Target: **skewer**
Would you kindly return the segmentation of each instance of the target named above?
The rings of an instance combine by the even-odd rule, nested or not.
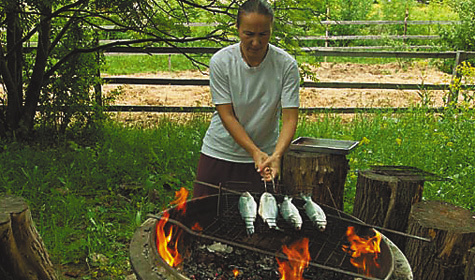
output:
[[[400,235],[427,242],[431,242],[432,240],[431,239],[413,235],[406,233],[386,228],[374,225],[372,225],[362,222],[355,220],[348,219],[341,217],[329,214],[326,216],[338,219],[342,221],[343,221],[359,225],[376,229],[383,231]]]
[[[431,239],[413,235],[406,233],[374,225],[372,225],[365,223],[361,221],[353,220],[344,218],[340,216],[330,215],[332,214],[327,214],[327,217],[331,217],[337,219],[347,222],[355,224],[372,228],[391,233],[396,234],[407,237],[416,239],[427,242],[431,242],[432,240]],[[239,195],[242,193],[240,192],[221,187],[211,184],[205,182],[197,181],[196,180],[193,182],[200,184],[217,189]]]

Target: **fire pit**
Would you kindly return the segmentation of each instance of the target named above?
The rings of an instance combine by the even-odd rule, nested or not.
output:
[[[318,274],[327,273],[338,275],[336,279],[396,279],[392,275],[399,273],[394,271],[394,253],[405,260],[396,267],[404,266],[406,271],[405,258],[391,242],[383,236],[380,245],[382,251],[378,255],[379,268],[373,270],[371,276],[362,275],[352,264],[349,254],[342,249],[348,242],[346,230],[352,225],[360,235],[374,231],[362,225],[360,221],[354,217],[333,208],[321,205],[327,216],[328,225],[325,231],[321,232],[312,225],[308,218],[303,215],[304,221],[301,231],[294,230],[282,220],[278,220],[279,230],[271,230],[257,217],[255,224],[255,234],[248,236],[242,219],[239,214],[237,205],[240,195],[227,193],[220,195],[215,195],[186,201],[186,214],[182,213],[177,207],[170,208],[163,212],[156,218],[150,218],[136,231],[130,245],[130,256],[131,264],[138,280],[166,279],[199,279],[188,275],[182,266],[177,268],[171,267],[160,255],[157,250],[157,224],[164,219],[158,218],[166,212],[170,219],[166,222],[169,227],[173,225],[174,231],[182,233],[178,250],[183,254],[184,264],[199,250],[196,246],[208,247],[213,244],[223,244],[223,248],[234,248],[241,255],[245,254],[257,259],[267,258],[272,259],[280,258],[286,259],[282,252],[282,247],[302,238],[308,238],[308,251],[310,255],[308,270],[318,271]],[[304,201],[294,198],[293,202],[301,211]],[[278,273],[275,268],[270,274],[275,278],[258,278],[261,279],[278,279]],[[202,279],[249,279],[235,277],[207,278]],[[324,279],[314,277],[307,273],[304,279]],[[277,201],[282,201],[282,197],[276,195]],[[413,279],[409,276],[397,279]],[[200,229],[195,229],[198,224]]]

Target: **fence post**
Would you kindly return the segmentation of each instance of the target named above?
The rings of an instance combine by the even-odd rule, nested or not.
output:
[[[450,84],[449,93],[447,100],[447,104],[445,105],[450,105],[451,101],[457,102],[459,92],[459,88],[457,85],[458,81],[461,79],[462,73],[461,74],[459,70],[458,72],[458,67],[461,63],[467,59],[466,56],[466,52],[464,51],[457,51],[456,55],[455,60],[452,77]]]
[[[97,104],[97,105],[101,106],[103,105],[102,98],[102,83],[100,80],[101,76],[100,69],[100,65],[101,55],[99,51],[97,51],[96,54],[96,61],[98,65],[97,72],[96,71],[97,79],[94,83],[95,100]],[[95,46],[99,46],[99,37],[97,33],[96,32],[95,41]]]
[[[408,21],[409,11],[407,7],[405,11],[404,26],[404,36],[403,43],[406,44],[407,42],[407,37],[406,39],[407,34],[408,24],[407,19]]]

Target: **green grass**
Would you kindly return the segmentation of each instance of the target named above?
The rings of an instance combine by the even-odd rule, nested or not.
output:
[[[112,75],[120,75],[142,73],[153,73],[163,71],[174,71],[195,70],[199,69],[195,65],[191,63],[189,59],[182,55],[159,55],[112,55],[105,57],[105,64],[103,67],[102,72]],[[209,58],[205,55],[198,57],[194,56],[192,56],[207,64],[209,63]]]
[[[0,193],[22,196],[28,201],[37,227],[57,267],[79,266],[83,269],[79,279],[122,279],[132,272],[128,261],[128,244],[135,230],[144,220],[146,214],[159,212],[173,199],[175,190],[184,187],[191,190],[201,142],[208,124],[206,117],[197,114],[189,121],[179,121],[163,118],[151,127],[126,126],[111,122],[90,133],[96,137],[65,139],[46,144],[46,140],[29,144],[13,143],[4,143],[0,153]],[[364,170],[373,165],[404,165],[413,166],[451,180],[449,181],[425,181],[424,199],[446,201],[475,211],[475,116],[472,110],[449,110],[442,114],[428,113],[422,108],[413,108],[409,113],[378,113],[367,115],[359,113],[351,120],[343,120],[340,115],[322,114],[317,118],[301,118],[296,136],[356,140],[360,141],[360,145],[348,155],[350,167],[345,188],[345,210],[351,213],[356,186],[357,170]]]

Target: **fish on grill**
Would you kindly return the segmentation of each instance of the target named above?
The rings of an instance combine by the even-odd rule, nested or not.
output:
[[[301,196],[305,203],[303,207],[304,208],[307,215],[312,222],[320,231],[324,231],[326,227],[327,223],[326,216],[322,208],[316,203],[312,200],[311,196],[305,195],[302,194]]]
[[[278,208],[277,203],[275,198],[272,194],[268,192],[265,192],[261,195],[260,199],[258,213],[266,224],[272,229],[278,229],[277,223],[278,213]]]
[[[243,220],[244,220],[246,227],[246,228],[248,235],[252,235],[254,232],[254,222],[256,218],[257,214],[257,203],[249,192],[244,192],[240,197],[238,205],[239,211]]]
[[[296,230],[300,230],[303,222],[302,217],[301,217],[297,208],[292,202],[292,198],[285,196],[283,201],[280,205],[280,212],[285,221],[286,221],[292,225]]]

